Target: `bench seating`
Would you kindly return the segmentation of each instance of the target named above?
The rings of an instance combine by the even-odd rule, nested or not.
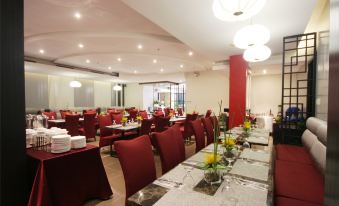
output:
[[[276,145],[275,149],[276,149],[275,174],[274,178],[275,184],[275,205],[280,206],[292,206],[296,205],[301,206],[310,206],[323,205],[324,193],[324,175],[326,163],[327,123],[314,117],[312,117],[307,120],[306,124],[307,128],[302,136],[303,147],[288,145]]]

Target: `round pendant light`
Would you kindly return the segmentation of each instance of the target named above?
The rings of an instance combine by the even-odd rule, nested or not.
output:
[[[78,88],[82,86],[81,82],[77,81],[71,81],[69,85],[70,85],[70,87],[74,88]]]
[[[114,91],[121,91],[122,89],[122,87],[120,85],[116,84],[113,88]]]
[[[271,53],[271,52],[270,48],[264,45],[258,45],[251,47],[244,51],[243,57],[246,61],[251,62],[258,62],[266,60],[270,57]]]
[[[270,37],[270,33],[268,29],[264,26],[262,25],[257,24],[253,25],[249,25],[237,31],[234,37],[233,42],[236,47],[242,49],[246,49],[252,46],[259,45],[263,45],[267,43],[269,41]]]
[[[223,21],[239,21],[248,19],[257,14],[264,6],[266,2],[266,0],[214,0],[212,8],[214,13],[215,17]]]

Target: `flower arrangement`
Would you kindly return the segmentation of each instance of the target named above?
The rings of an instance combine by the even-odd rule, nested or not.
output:
[[[121,120],[122,125],[125,126],[126,126],[127,121],[128,121],[127,117],[123,117]]]
[[[251,120],[250,122],[249,118],[246,117],[244,123],[243,124],[243,128],[246,134],[248,134],[250,132],[251,126]]]
[[[204,159],[204,163],[201,167],[205,172],[204,178],[206,182],[212,184],[221,182],[221,175],[220,170],[227,169],[221,161],[221,157],[218,153],[219,132],[215,128],[214,133],[214,141],[213,145],[214,145],[213,153],[207,153]],[[218,124],[216,123],[218,122],[214,122],[214,125]],[[218,121],[219,120],[215,120],[213,121]]]
[[[142,119],[142,118],[139,114],[136,118],[136,120],[138,123],[139,125],[141,123]]]
[[[224,140],[222,146],[223,144],[223,146],[227,151],[231,151],[235,146],[236,142],[235,138],[234,138],[230,135],[226,135],[228,136],[225,136]]]

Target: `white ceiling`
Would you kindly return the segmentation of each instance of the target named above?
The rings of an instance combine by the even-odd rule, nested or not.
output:
[[[165,75],[172,73],[204,70],[212,63],[195,51],[193,56],[189,56],[188,53],[192,49],[129,7],[119,0],[25,0],[25,55],[31,57],[46,59],[56,63],[89,68],[107,72],[113,71],[120,72],[124,77],[124,74],[135,75],[135,72],[140,75],[147,74],[160,74]],[[78,12],[83,16],[79,20],[74,17],[74,12]],[[141,43],[144,49],[140,50],[136,46]],[[78,48],[79,43],[83,44],[85,48]],[[125,81],[135,78],[126,76]],[[42,49],[44,50],[44,55],[38,52]],[[88,58],[91,63],[85,63]],[[121,57],[121,62],[116,60]],[[155,58],[157,63],[152,63]]]
[[[210,69],[213,61],[228,59],[228,56],[243,53],[232,46],[232,40],[236,31],[251,22],[247,21],[233,23],[223,22],[215,18],[211,10],[212,0],[91,0],[25,0],[25,56],[45,59],[53,62],[88,68],[108,72],[113,71],[120,72],[120,78],[116,78],[88,73],[82,78],[103,79],[111,79],[115,81],[132,82],[167,80],[179,82],[183,80],[185,72],[200,71]],[[289,35],[303,33],[313,10],[316,0],[268,0],[263,10],[253,18],[252,22],[266,25],[271,32],[271,39],[268,45],[272,50],[273,54],[279,54],[282,49],[282,37]],[[59,67],[45,66],[40,64],[26,63],[26,71],[68,76],[70,72],[72,77],[74,72]],[[77,20],[74,16],[74,12],[79,12],[83,17]],[[142,50],[137,49],[138,44],[144,45]],[[81,50],[78,46],[79,42],[85,46]],[[194,52],[193,56],[188,55],[189,50]],[[39,53],[40,48],[44,50],[44,54]],[[157,63],[153,64],[153,59],[157,59]],[[91,63],[85,63],[88,58]],[[121,63],[116,59],[121,58]]]
[[[233,37],[238,30],[246,25],[250,24],[250,20],[239,22],[224,22],[217,19],[214,15],[212,9],[212,0],[122,0],[128,5],[167,31],[180,40],[193,48],[200,53],[205,55],[211,60],[216,61],[226,59],[231,55],[238,54],[242,54],[243,50],[238,49],[233,46]],[[299,34],[304,32],[317,0],[268,0],[263,9],[257,15],[252,18],[252,23],[265,25],[270,30],[271,34],[271,41],[267,44],[271,49],[273,54],[280,54],[282,50],[282,40],[284,36]]]

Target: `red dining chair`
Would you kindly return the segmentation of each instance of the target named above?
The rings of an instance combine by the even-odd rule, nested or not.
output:
[[[114,142],[114,146],[116,150],[123,173],[125,182],[126,194],[126,206],[127,204],[127,199],[132,195],[149,184],[153,182],[156,178],[156,170],[155,165],[152,148],[149,137],[145,135],[139,137],[132,140],[123,140]]]
[[[183,116],[183,109],[181,108],[177,108],[177,112],[178,116]]]
[[[142,118],[143,119],[148,119],[148,115],[146,111],[145,110],[141,110],[140,112],[139,110],[139,114]]]
[[[143,119],[141,122],[141,126],[139,132],[140,137],[142,135],[150,135],[151,131],[152,123],[153,125],[153,120],[151,119]]]
[[[209,119],[211,122],[214,130],[217,130],[218,134],[219,137],[220,135],[220,130],[219,121],[217,117],[215,116],[210,116]]]
[[[91,139],[97,140],[96,139],[96,121],[95,119],[96,113],[85,113],[84,116],[84,121],[83,123],[84,127],[79,129],[79,130],[80,135],[82,135],[86,136],[86,140]]]
[[[170,108],[165,108],[164,110],[165,116],[169,116],[170,110]]]
[[[52,120],[57,119],[57,115],[56,112],[42,112],[43,115],[47,116],[49,120]]]
[[[207,118],[211,116],[212,112],[212,110],[210,109],[208,109],[205,115],[205,118]]]
[[[83,115],[86,114],[90,113],[91,114],[97,114],[97,110],[95,109],[89,109],[87,110],[83,110]]]
[[[195,152],[197,153],[198,152],[206,146],[205,143],[205,135],[204,128],[200,119],[198,119],[196,120],[191,122],[194,135],[195,136],[196,148]]]
[[[203,118],[201,119],[205,129],[207,137],[207,145],[208,145],[214,142],[214,133],[213,126],[209,118]]]
[[[78,130],[79,126],[79,121],[80,115],[78,114],[66,114],[65,117],[65,128],[68,132],[69,135],[74,136],[80,135]]]
[[[154,117],[164,117],[164,113],[160,110],[161,111],[154,111],[153,116]]]
[[[183,135],[183,139],[184,138],[186,142],[190,142],[192,140],[190,139],[193,134],[191,123],[193,121],[197,119],[198,115],[197,113],[192,113],[194,114],[188,114],[187,113],[186,118],[184,122],[184,126],[180,126],[182,127],[180,128]]]
[[[99,147],[110,146],[110,152],[112,152],[112,145],[114,141],[119,139],[122,136],[119,134],[113,134],[112,130],[105,127],[112,125],[112,122],[111,117],[108,113],[107,115],[99,115],[98,118],[100,130],[100,134]]]
[[[62,119],[65,119],[65,115],[67,114],[71,114],[71,111],[69,110],[61,110],[59,111]]]
[[[116,124],[121,124],[121,121],[123,117],[123,114],[119,112],[120,113],[111,113],[112,121],[114,120]]]
[[[173,139],[174,134],[172,129],[169,129],[165,131],[160,133],[156,133],[155,132],[154,137],[156,144],[156,146],[160,156],[162,169],[162,174],[164,174],[175,167],[176,166],[181,162],[182,158],[180,150],[178,146],[178,144],[174,144],[174,137]]]
[[[155,132],[161,132],[166,130],[167,129],[168,129],[170,117],[158,117],[154,119],[155,128]]]
[[[135,120],[138,113],[138,110],[134,109],[130,109],[132,110],[129,110],[129,120],[133,120],[131,119]]]
[[[180,125],[173,125],[173,126],[169,128],[172,130],[173,134],[173,138],[175,139],[178,146],[180,152],[181,162],[185,160],[186,159],[185,148],[184,140],[180,129]]]

